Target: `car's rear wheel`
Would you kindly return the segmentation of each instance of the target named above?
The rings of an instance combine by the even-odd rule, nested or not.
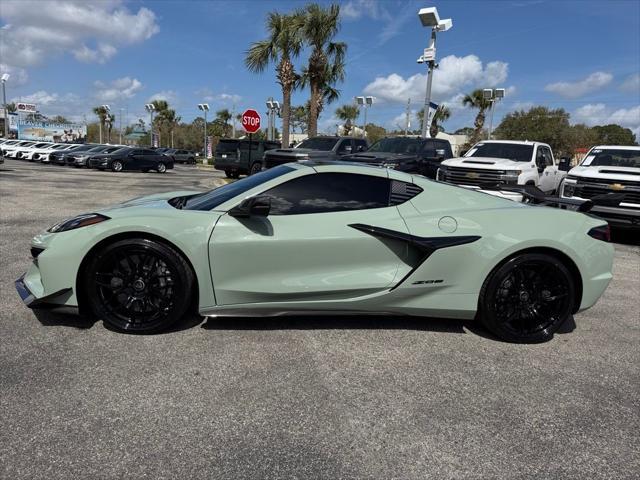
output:
[[[190,164],[194,164],[196,163],[195,158],[189,158],[187,163]]]
[[[118,160],[114,160],[111,165],[111,167],[112,171],[116,172],[120,172],[123,170],[123,166],[122,162]]]
[[[254,162],[251,166],[250,170],[249,175],[253,175],[259,173],[262,169],[262,164],[259,162]]]
[[[486,279],[480,293],[479,312],[481,321],[490,331],[503,340],[518,343],[537,343],[550,340],[554,334],[571,315],[575,294],[575,285],[571,274],[567,268],[559,259],[545,254],[531,253],[515,256],[500,266]]]
[[[166,166],[163,162],[159,162],[156,169],[159,173],[165,173],[166,171]]]
[[[194,280],[192,271],[181,255],[167,245],[146,239],[125,239],[109,245],[90,259],[84,274],[84,285],[86,285],[86,297],[93,312],[105,322],[116,329],[125,332],[152,333],[166,329],[181,319],[189,306]]]

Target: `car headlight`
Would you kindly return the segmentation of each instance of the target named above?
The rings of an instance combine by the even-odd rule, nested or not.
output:
[[[506,174],[510,176],[518,176],[523,172],[520,170],[506,170]]]
[[[110,219],[110,217],[95,213],[91,213],[89,214],[83,214],[67,220],[65,220],[49,228],[46,232],[54,233],[58,233],[67,231],[96,224]]]

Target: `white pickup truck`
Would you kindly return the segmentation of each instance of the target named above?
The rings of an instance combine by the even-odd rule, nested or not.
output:
[[[561,198],[586,199],[591,199],[595,196],[611,193],[620,193],[621,200],[618,204],[609,206],[598,204],[592,208],[591,213],[606,219],[612,226],[635,229],[640,229],[640,146],[595,146],[587,154],[579,165],[570,170],[560,189]]]
[[[477,143],[462,157],[446,160],[441,163],[436,180],[455,184],[467,188],[478,189],[485,192],[518,201],[522,201],[522,195],[506,191],[495,191],[499,186],[532,185],[549,194],[556,192],[569,167],[569,161],[557,162],[549,145],[540,142],[487,140]]]

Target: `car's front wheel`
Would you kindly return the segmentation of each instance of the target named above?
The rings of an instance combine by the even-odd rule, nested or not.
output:
[[[120,172],[123,170],[123,166],[122,162],[118,160],[114,160],[111,165],[111,167],[112,171],[116,172]]]
[[[158,173],[165,173],[166,171],[166,166],[163,162],[159,162],[156,169]]]
[[[250,170],[249,175],[253,175],[259,173],[262,169],[262,164],[259,162],[254,162],[251,166]]]
[[[501,265],[487,278],[480,292],[479,312],[482,323],[495,335],[504,340],[517,343],[537,343],[550,340],[554,334],[571,315],[576,290],[573,278],[566,266],[558,259],[550,255],[535,253],[517,255]]]
[[[106,323],[118,330],[125,332],[152,333],[166,329],[181,319],[189,306],[194,283],[194,276],[189,266],[180,254],[170,247],[161,243],[146,239],[126,239],[108,245],[90,259],[84,272],[84,284],[86,288],[86,297],[93,312]]]

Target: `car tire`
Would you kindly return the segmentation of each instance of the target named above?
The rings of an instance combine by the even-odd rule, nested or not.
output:
[[[111,165],[111,170],[114,172],[120,172],[123,170],[123,166],[122,162],[118,160],[114,160]]]
[[[165,173],[167,169],[166,165],[162,162],[159,162],[156,168],[157,172],[160,173]]]
[[[195,281],[193,272],[182,256],[172,248],[162,243],[142,238],[119,240],[106,246],[88,260],[82,279],[85,290],[85,297],[92,312],[109,326],[121,332],[140,333],[153,333],[165,330],[180,320],[190,306]]]
[[[261,162],[254,162],[251,166],[250,168],[249,175],[253,175],[258,173],[262,170],[262,166]]]
[[[551,255],[536,253],[525,253],[511,258],[497,267],[484,282],[479,297],[479,317],[484,326],[502,340],[515,343],[539,343],[551,340],[554,334],[571,315],[574,304],[576,288],[572,275],[562,261]]]

